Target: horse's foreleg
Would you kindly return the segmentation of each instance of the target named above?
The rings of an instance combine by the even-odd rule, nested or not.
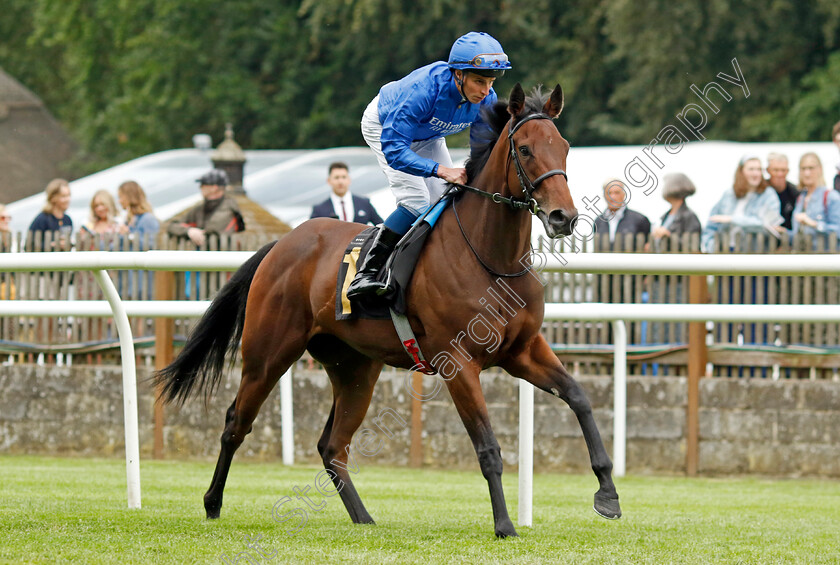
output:
[[[537,336],[523,353],[502,365],[511,375],[532,383],[535,387],[559,397],[567,403],[575,414],[581,427],[588,450],[593,471],[598,479],[600,487],[595,496],[594,510],[600,515],[609,519],[620,518],[621,512],[617,492],[611,474],[613,466],[605,448],[593,416],[591,405],[582,388],[559,361],[544,338]]]
[[[503,468],[500,448],[492,429],[478,375],[478,368],[470,372],[465,368],[460,374],[447,382],[448,389],[476,452],[482,473],[488,483],[494,519],[495,536],[502,538],[517,535],[507,510],[501,479]]]

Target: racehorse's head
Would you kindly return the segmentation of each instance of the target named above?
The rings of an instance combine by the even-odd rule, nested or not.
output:
[[[562,112],[564,102],[562,88],[557,85],[541,109],[529,108],[521,85],[517,83],[511,93],[507,109],[512,118],[509,131],[510,150],[513,169],[518,179],[509,177],[510,186],[521,185],[526,196],[535,201],[539,208],[537,215],[544,225],[547,235],[552,238],[571,235],[578,214],[569,189],[565,168],[570,145],[562,136],[552,121]]]

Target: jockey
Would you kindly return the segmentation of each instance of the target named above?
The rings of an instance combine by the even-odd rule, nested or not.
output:
[[[497,97],[492,85],[511,65],[499,42],[488,34],[481,32],[469,32],[456,40],[451,49],[448,62],[439,61],[417,69],[402,79],[384,85],[365,110],[361,123],[362,135],[374,153],[387,178],[398,205],[380,228],[372,247],[347,291],[348,298],[384,290],[384,284],[376,280],[377,273],[384,265],[396,245],[418,217],[443,194],[447,183],[465,183],[467,179],[465,168],[454,168],[444,138],[472,126],[471,141],[483,123],[479,111],[481,106],[495,104]]]

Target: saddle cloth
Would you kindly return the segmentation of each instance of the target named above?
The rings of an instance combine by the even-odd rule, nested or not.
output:
[[[335,310],[336,320],[361,319],[391,319],[390,308],[402,316],[406,313],[406,292],[425,241],[442,212],[451,200],[447,198],[437,203],[425,216],[420,218],[398,244],[392,256],[379,275],[379,280],[383,280],[390,268],[391,274],[388,293],[381,295],[367,296],[351,300],[346,295],[346,291],[371,247],[377,228],[368,228],[360,233],[348,244],[338,271]]]

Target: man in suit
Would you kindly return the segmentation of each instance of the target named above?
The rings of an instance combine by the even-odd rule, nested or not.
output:
[[[642,214],[630,209],[625,205],[626,197],[625,186],[623,182],[617,179],[611,179],[604,184],[604,193],[608,209],[595,219],[595,230],[597,234],[609,233],[610,244],[614,242],[617,234],[632,233],[650,234],[651,226],[649,219]]]
[[[372,205],[369,199],[351,194],[349,190],[350,183],[349,168],[344,162],[334,162],[329,167],[327,181],[333,191],[329,199],[313,207],[311,218],[324,217],[335,218],[346,221],[352,221],[357,223],[377,225],[384,222]]]

